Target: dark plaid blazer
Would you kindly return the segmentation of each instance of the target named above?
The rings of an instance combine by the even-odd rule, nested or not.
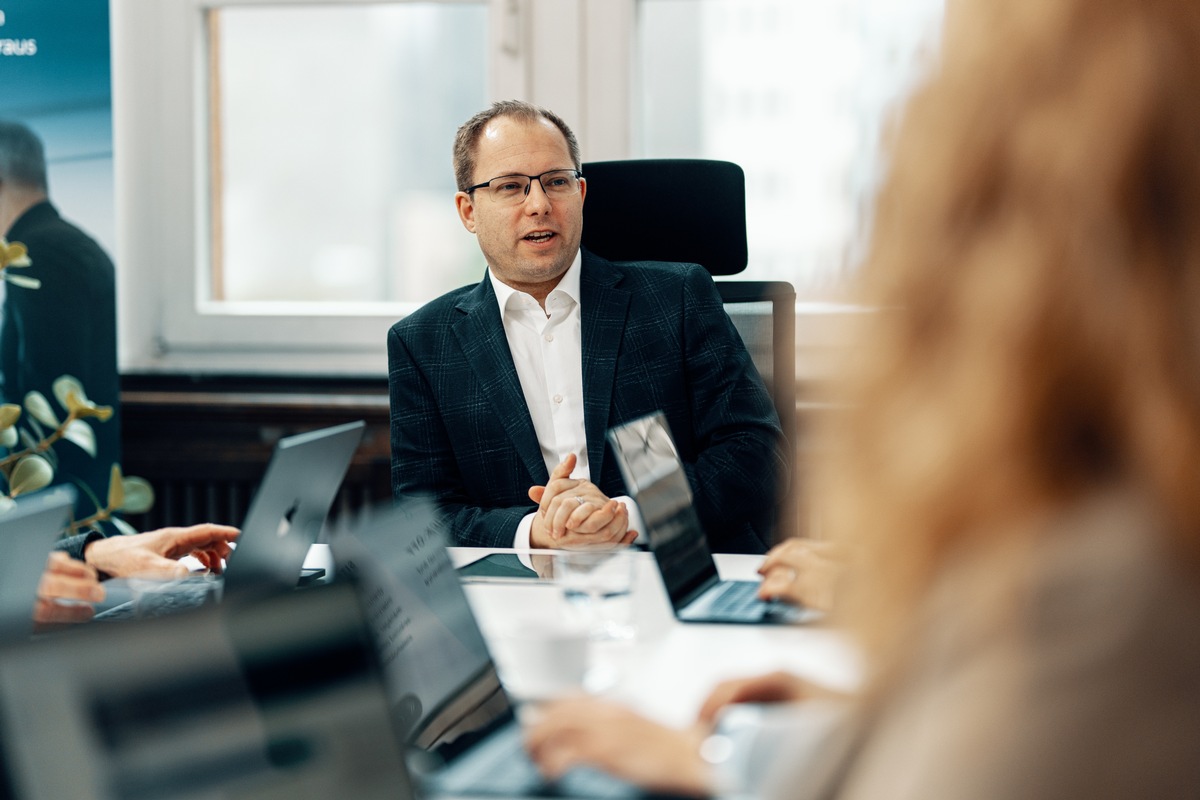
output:
[[[763,552],[770,537],[784,462],[781,455],[782,435],[772,402],[723,306],[710,275],[699,265],[652,262],[612,263],[584,250],[581,267],[581,331],[585,426],[592,481],[608,496],[628,494],[606,439],[607,429],[657,410],[665,412],[692,486],[697,511],[713,549],[722,552]],[[420,492],[431,494],[447,509],[454,543],[471,546],[510,546],[519,520],[537,507],[527,497],[529,486],[545,484],[548,474],[511,356],[493,287],[486,278],[477,285],[457,289],[431,302],[393,326],[388,335],[393,490],[397,497]]]

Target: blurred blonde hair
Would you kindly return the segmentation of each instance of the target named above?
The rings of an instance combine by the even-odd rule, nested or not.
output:
[[[1159,505],[1174,532],[1174,545],[1200,576],[1200,5],[1193,0],[950,0],[943,45],[933,72],[902,115],[890,152],[890,170],[878,201],[871,249],[863,273],[862,298],[871,307],[845,388],[848,409],[838,424],[837,449],[815,491],[833,533],[855,542],[862,560],[847,616],[873,655],[897,652],[932,579],[958,549],[980,541],[1036,537],[1039,520],[1095,492],[1118,486],[1137,488]]]

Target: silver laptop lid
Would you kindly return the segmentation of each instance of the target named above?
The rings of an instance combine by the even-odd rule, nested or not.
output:
[[[0,638],[29,636],[33,629],[33,615],[38,585],[54,543],[67,526],[76,497],[75,488],[63,485],[16,498],[16,506],[0,514],[0,549],[3,553],[0,563]]]
[[[284,588],[294,588],[310,546],[316,542],[354,454],[362,438],[365,423],[358,421],[284,438],[278,442],[246,517],[235,551],[229,559],[230,570],[225,579],[225,592],[271,584]]]
[[[608,437],[628,491],[637,503],[646,527],[650,545],[660,569],[671,603],[677,608],[707,586],[718,581],[718,572],[701,525],[692,503],[692,493],[665,417],[660,411],[610,429]]]
[[[0,752],[11,796],[32,800],[84,797],[105,800],[167,800],[295,798],[412,798],[403,761],[403,747],[387,715],[376,659],[356,592],[352,586],[334,584],[247,600],[235,598],[176,617],[131,622],[120,626],[89,626],[0,649]]]

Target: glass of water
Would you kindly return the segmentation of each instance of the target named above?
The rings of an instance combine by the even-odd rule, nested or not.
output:
[[[593,640],[632,639],[636,633],[634,622],[633,595],[636,561],[632,550],[622,548],[613,550],[560,551],[554,558],[554,576],[561,589],[571,621],[585,627]]]

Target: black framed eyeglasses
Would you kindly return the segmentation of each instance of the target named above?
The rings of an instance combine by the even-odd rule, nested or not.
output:
[[[480,190],[491,200],[500,204],[515,205],[523,202],[528,195],[533,181],[538,181],[544,193],[551,197],[568,197],[579,193],[583,175],[578,169],[555,169],[536,175],[509,175],[497,177],[483,183],[468,187],[464,190],[468,195]]]

